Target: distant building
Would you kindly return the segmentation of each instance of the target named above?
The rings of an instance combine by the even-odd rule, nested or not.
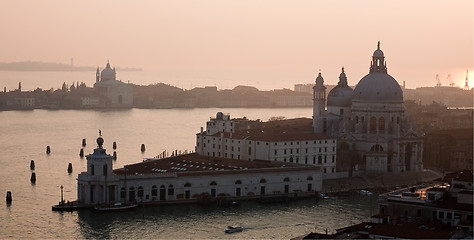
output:
[[[15,97],[15,105],[21,108],[34,108],[35,106],[35,98],[32,96],[17,96],[19,97]],[[21,94],[19,95],[24,95],[22,94]],[[31,94],[30,94],[28,95],[33,95]]]
[[[81,106],[84,107],[99,107],[100,105],[100,97],[98,96],[85,96],[81,97]]]
[[[314,84],[308,83],[310,84],[295,84],[294,87],[294,91],[297,92],[303,92],[307,93],[312,94],[313,90],[313,88]]]
[[[310,93],[292,91],[288,89],[282,89],[280,90],[276,90],[265,93],[265,96],[268,100],[270,106],[275,107],[305,107],[312,106],[312,98]]]
[[[459,129],[455,129],[432,131],[427,134],[425,140],[425,151],[423,152],[426,166],[439,169],[442,169],[446,171],[450,171],[473,170],[473,128],[461,128]]]
[[[313,124],[315,133],[323,133],[338,138],[338,168],[342,171],[352,171],[360,167],[368,173],[375,174],[388,172],[423,171],[422,154],[423,140],[404,116],[403,92],[400,86],[394,78],[387,74],[387,69],[384,54],[381,50],[379,44],[373,55],[369,74],[361,79],[353,91],[348,85],[344,67],[339,77],[339,84],[328,93],[326,101],[326,89],[321,72],[316,79],[316,84],[313,89]]]
[[[343,177],[341,174],[336,172],[336,139],[324,134],[313,133],[311,125],[311,119],[294,119],[263,122],[259,120],[253,121],[246,119],[233,119],[228,115],[218,112],[215,118],[211,118],[206,124],[206,131],[201,130],[196,137],[196,152],[202,156],[219,157],[252,161],[257,160],[264,160],[276,162],[293,163],[320,167],[323,174],[324,179]]]
[[[133,103],[133,90],[131,85],[120,81],[116,80],[116,73],[115,68],[111,68],[108,61],[106,67],[99,74],[99,68],[97,68],[96,77],[96,82],[94,85],[94,89],[101,95],[106,97],[107,101],[108,102],[100,103],[104,106],[113,107],[132,107]]]

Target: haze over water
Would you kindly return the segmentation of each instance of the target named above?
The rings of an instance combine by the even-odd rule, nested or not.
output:
[[[98,66],[103,68],[107,60],[115,67],[137,67],[149,72],[149,83],[162,82],[183,87],[213,85],[229,88],[248,83],[264,90],[283,87],[290,88],[296,83],[313,82],[320,68],[328,84],[337,84],[341,67],[345,67],[350,86],[356,84],[368,71],[372,54],[379,40],[385,54],[389,72],[401,85],[405,80],[407,88],[436,85],[435,75],[439,74],[443,85],[448,85],[447,77],[450,73],[457,86],[464,86],[466,68],[470,71],[471,87],[474,79],[473,64],[474,1],[466,0],[455,1],[409,0],[382,2],[374,0],[358,1],[284,1],[264,0],[256,2],[247,0],[239,1],[147,1],[136,3],[120,0],[66,2],[58,0],[27,1],[5,1],[0,10],[0,21],[2,32],[0,62],[36,61],[69,63],[72,57],[74,66]],[[69,82],[94,80],[94,72],[89,79],[64,79]],[[135,84],[141,84],[138,78],[130,78]]]
[[[272,116],[284,115],[288,118],[311,116],[311,108],[279,109],[210,109],[133,109],[120,111],[64,110],[4,111],[0,113],[0,151],[1,155],[0,180],[0,193],[4,197],[7,191],[12,191],[13,201],[9,207],[4,201],[0,206],[0,238],[288,238],[317,230],[323,233],[327,227],[330,233],[338,228],[366,220],[377,210],[376,197],[365,197],[357,195],[339,199],[314,200],[310,199],[284,205],[263,206],[253,202],[245,202],[238,208],[233,209],[219,208],[213,206],[187,205],[150,207],[127,213],[98,214],[88,211],[68,213],[52,212],[50,207],[60,201],[60,185],[64,186],[64,199],[69,200],[76,200],[77,174],[86,169],[86,160],[79,157],[82,139],[86,137],[87,143],[84,153],[89,154],[96,147],[95,140],[98,136],[98,129],[101,129],[105,141],[104,146],[109,153],[113,153],[112,144],[116,140],[118,158],[114,163],[114,168],[122,167],[126,164],[139,162],[146,157],[153,157],[165,150],[193,150],[195,142],[195,135],[208,119],[219,111],[228,112],[234,117],[245,117],[266,120]],[[232,235],[224,235],[223,230],[228,224],[237,224],[248,228],[244,232]],[[35,186],[30,183],[31,172],[29,165],[31,159],[35,160],[37,180]],[[67,174],[67,166],[70,161],[73,165],[73,174]],[[142,154],[139,147],[143,142],[146,146],[146,152]],[[47,145],[51,146],[51,154],[46,156],[45,151]]]

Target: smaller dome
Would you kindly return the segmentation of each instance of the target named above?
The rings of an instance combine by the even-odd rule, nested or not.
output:
[[[96,141],[98,145],[99,149],[100,147],[101,149],[104,142],[104,139],[102,137],[98,137]]]
[[[346,85],[347,86],[342,86],[338,85],[331,90],[328,95],[327,101],[327,105],[328,107],[332,106],[343,107],[350,107],[352,103],[353,92],[352,88]]]
[[[322,85],[324,82],[324,80],[321,74],[322,73],[319,73],[317,78],[316,79],[316,85]]]
[[[375,58],[384,58],[384,54],[382,50],[380,50],[380,40],[377,45],[377,50],[374,51],[373,56]]]
[[[347,79],[347,77],[345,73],[344,74],[344,70],[343,70],[340,75],[339,78],[340,79]]]
[[[382,58],[384,57],[384,54],[382,50],[378,49],[375,51],[374,50],[373,57]]]

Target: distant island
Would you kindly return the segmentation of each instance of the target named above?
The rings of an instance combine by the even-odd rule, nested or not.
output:
[[[0,63],[0,71],[95,71],[97,67],[87,66],[74,66],[66,64],[58,63],[47,62],[35,61],[23,61],[25,62],[20,62]],[[117,67],[117,70],[124,71],[142,71],[142,68],[125,68]]]

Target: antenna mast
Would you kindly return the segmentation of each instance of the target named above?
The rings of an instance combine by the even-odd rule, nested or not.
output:
[[[466,73],[465,84],[463,89],[465,90],[469,90],[468,79],[468,70],[467,68]]]

